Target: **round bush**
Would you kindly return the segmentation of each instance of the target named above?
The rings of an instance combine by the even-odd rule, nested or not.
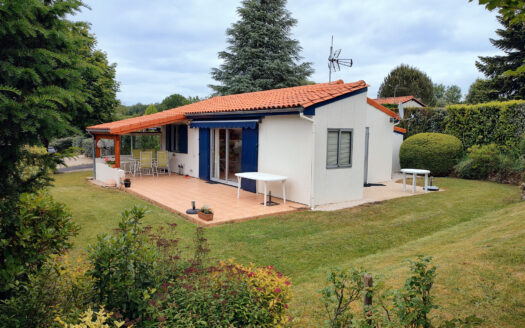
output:
[[[462,145],[459,139],[451,135],[436,133],[420,133],[407,138],[402,144],[400,150],[400,163],[402,168],[408,168],[425,169],[430,170],[434,176],[444,176],[449,175],[452,171],[454,166],[458,161],[462,153]]]

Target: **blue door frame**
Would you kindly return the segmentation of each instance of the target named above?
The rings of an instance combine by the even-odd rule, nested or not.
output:
[[[242,128],[242,141],[241,168],[242,172],[256,172],[258,167],[258,125],[253,128]],[[199,178],[209,181],[211,177],[211,132],[210,128],[199,128]],[[240,187],[244,190],[252,192],[256,192],[256,185],[255,181],[243,179]]]

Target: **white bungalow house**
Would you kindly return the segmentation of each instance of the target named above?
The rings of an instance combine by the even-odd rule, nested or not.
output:
[[[154,114],[88,127],[87,131],[94,135],[94,142],[101,138],[113,138],[117,148],[121,135],[153,127],[161,127],[161,148],[170,152],[170,166],[173,172],[181,172],[192,177],[236,186],[235,172],[263,172],[286,176],[286,199],[314,208],[323,204],[343,202],[362,198],[364,183],[376,183],[391,180],[395,140],[394,126],[398,118],[395,113],[367,97],[367,84],[363,81],[347,83],[340,80],[335,82],[216,97]],[[257,187],[254,181],[242,180],[242,189],[255,192]],[[276,187],[271,190],[275,196],[281,197],[281,188]],[[115,156],[118,167],[121,157],[117,150]]]

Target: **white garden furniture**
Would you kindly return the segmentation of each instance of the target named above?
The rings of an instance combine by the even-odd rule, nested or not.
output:
[[[416,190],[416,181],[417,175],[423,175],[425,176],[424,185],[424,190],[425,194],[427,192],[428,184],[428,174],[430,174],[430,170],[418,169],[413,169],[407,168],[409,169],[401,169],[401,171],[403,175],[403,191],[407,192],[406,191],[406,174],[412,174],[412,194],[414,194]]]
[[[267,182],[282,182],[283,200],[284,204],[286,204],[286,190],[285,183],[288,177],[278,175],[260,172],[244,172],[242,173],[236,173],[235,175],[238,180],[238,186],[237,199],[239,199],[240,194],[241,182],[243,178],[258,181],[262,181],[264,184],[264,206],[267,206]]]

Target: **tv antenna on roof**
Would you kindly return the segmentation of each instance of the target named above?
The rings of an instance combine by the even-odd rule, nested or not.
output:
[[[330,54],[328,58],[329,77],[329,81],[331,84],[331,79],[332,71],[337,72],[335,71],[340,71],[340,66],[352,67],[353,63],[352,59],[340,59],[339,56],[341,52],[341,49],[335,50],[334,52],[333,47],[333,36],[332,34],[330,50]]]

